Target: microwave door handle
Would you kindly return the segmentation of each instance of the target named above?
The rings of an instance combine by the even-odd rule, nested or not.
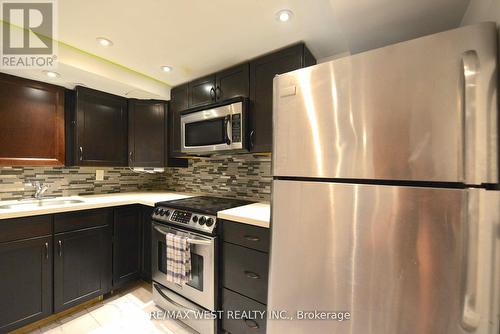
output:
[[[229,115],[227,115],[224,120],[225,138],[225,143],[228,145],[232,144],[231,143],[231,131],[230,126],[231,116]]]
[[[213,243],[210,241],[200,239],[192,238],[188,238],[187,241],[188,243],[196,245],[204,245],[209,246]],[[162,234],[166,236],[167,234],[160,228],[156,226],[155,225],[155,230]]]

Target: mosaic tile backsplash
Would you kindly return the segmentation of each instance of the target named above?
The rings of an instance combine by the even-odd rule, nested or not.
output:
[[[127,168],[77,167],[0,167],[0,200],[12,200],[30,197],[34,192],[34,188],[31,183],[38,180],[49,185],[46,196],[71,196],[135,191],[164,190],[205,194],[259,201],[269,201],[271,192],[271,157],[247,155],[236,155],[206,158],[190,159],[188,168],[166,168],[165,173],[149,174],[139,174],[131,171]],[[95,169],[104,170],[104,181],[95,181]]]
[[[155,190],[161,189],[165,183],[164,174],[140,174],[133,172],[127,168],[106,168],[84,167],[0,167],[0,200],[11,200],[31,197],[34,193],[34,188],[31,182],[38,181],[42,182],[50,186],[44,196],[66,196],[100,194],[109,193],[138,191]],[[95,175],[96,169],[104,170],[104,181],[95,181]]]
[[[167,168],[166,175],[167,189],[174,191],[185,192],[191,192],[208,194],[259,201],[270,201],[272,177],[271,176],[271,157],[254,155],[236,155],[232,156],[223,156],[206,158],[190,159],[188,168]]]

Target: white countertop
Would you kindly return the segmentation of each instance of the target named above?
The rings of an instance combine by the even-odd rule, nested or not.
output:
[[[35,204],[31,205],[23,201],[0,201],[0,206],[12,204],[26,203],[28,205],[6,209],[0,209],[0,219],[5,219],[58,213],[101,208],[137,204],[149,206],[153,207],[155,203],[162,201],[166,201],[179,199],[196,196],[197,194],[180,193],[170,192],[131,192],[123,193],[103,194],[82,196],[58,197],[53,200],[82,200],[82,203],[76,203],[38,206]],[[270,206],[266,203],[256,203],[248,205],[218,212],[218,218],[220,218],[247,224],[268,228],[270,217]]]
[[[252,225],[266,228],[270,228],[270,204],[262,202],[233,208],[218,212],[217,217],[223,219]]]
[[[0,219],[15,218],[20,217],[49,214],[100,208],[126,205],[139,204],[153,207],[156,202],[180,199],[195,196],[191,194],[168,192],[132,192],[128,193],[121,193],[105,194],[82,196],[60,197],[53,200],[83,200],[83,203],[77,203],[41,206],[26,206],[8,209],[0,209]],[[12,204],[23,203],[23,201],[0,201],[0,206]]]

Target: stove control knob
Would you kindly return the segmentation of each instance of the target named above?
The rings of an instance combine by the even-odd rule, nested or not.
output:
[[[165,214],[165,210],[164,209],[160,209],[160,213],[159,211],[160,216],[164,216]]]
[[[193,218],[193,222],[195,222],[195,224],[198,220],[198,216],[194,216]]]
[[[206,226],[209,227],[211,227],[214,223],[214,219],[212,218],[208,218],[206,222]]]
[[[168,217],[170,215],[170,211],[168,210],[166,210],[166,216]]]
[[[154,214],[158,215],[160,211],[160,208],[156,208],[154,211]]]
[[[204,225],[206,221],[206,218],[202,216],[202,217],[199,218],[199,223],[200,225]]]

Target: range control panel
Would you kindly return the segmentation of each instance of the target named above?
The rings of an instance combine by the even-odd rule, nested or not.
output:
[[[216,222],[216,217],[211,215],[201,214],[175,209],[164,207],[156,207],[151,217],[155,220],[174,224],[176,225],[188,227],[193,229],[202,231],[212,233],[215,228]]]

